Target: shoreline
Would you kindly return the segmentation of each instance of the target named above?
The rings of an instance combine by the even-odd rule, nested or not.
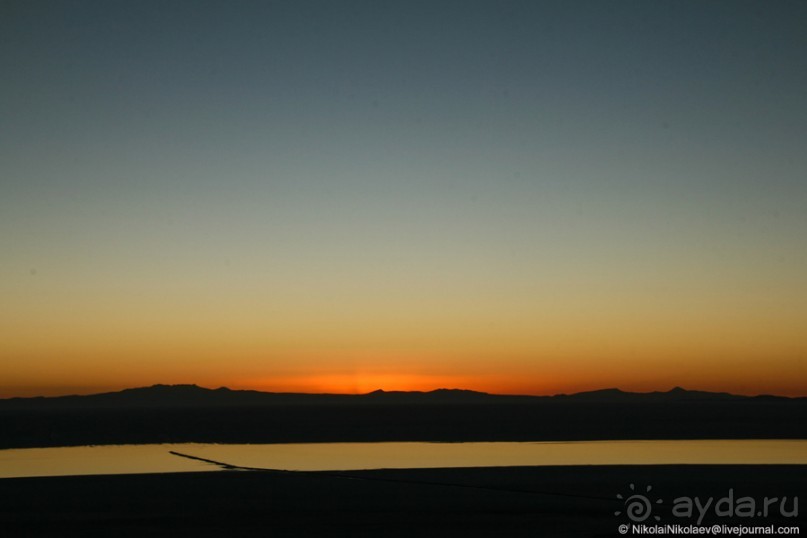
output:
[[[695,465],[807,465],[807,440],[656,440],[628,441],[624,440],[454,443],[428,442],[225,444],[208,443],[121,445],[98,445],[71,447],[48,447],[0,450],[0,479],[34,477],[142,474],[215,471],[219,469],[286,472],[339,472],[356,470],[531,467]]]

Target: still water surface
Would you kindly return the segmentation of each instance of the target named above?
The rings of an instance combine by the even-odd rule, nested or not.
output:
[[[173,444],[97,446],[0,450],[0,478],[44,476],[213,471],[221,470],[219,466],[171,455],[173,451],[240,466],[288,470],[349,470],[393,468],[474,467],[563,465],[682,464],[807,464],[807,440],[685,440],[681,441],[617,441],[437,443],[415,442],[284,444]]]

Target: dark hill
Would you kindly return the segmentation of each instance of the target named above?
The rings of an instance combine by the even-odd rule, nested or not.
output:
[[[236,443],[424,441],[446,442],[641,439],[807,439],[807,398],[753,397],[677,389],[665,392],[633,393],[613,389],[558,396],[511,396],[445,388],[428,392],[374,392],[362,395],[270,393],[222,388],[209,389],[191,385],[157,385],[94,395],[45,398],[16,398],[0,400],[0,448],[110,444],[199,442]]]
[[[132,388],[114,392],[86,395],[0,399],[0,409],[141,408],[264,406],[310,405],[339,404],[346,405],[369,404],[527,404],[551,401],[606,402],[664,402],[687,401],[797,400],[805,398],[787,398],[775,396],[762,396],[752,397],[713,392],[686,390],[678,387],[666,392],[633,393],[612,388],[566,395],[546,396],[500,395],[468,390],[443,388],[428,392],[414,391],[390,391],[378,390],[362,395],[332,394],[284,393],[263,392],[251,390],[233,390],[225,387],[210,389],[191,384],[175,385],[158,384],[148,387]]]
[[[759,397],[753,397],[738,395],[722,392],[714,392],[691,390],[687,390],[680,387],[676,387],[663,393],[659,391],[644,393],[625,392],[617,388],[613,388],[577,393],[568,396],[564,395],[558,396],[577,400],[615,402],[619,401],[632,402],[664,401],[668,402],[687,401],[746,400]],[[767,398],[782,398],[782,397],[769,397]]]

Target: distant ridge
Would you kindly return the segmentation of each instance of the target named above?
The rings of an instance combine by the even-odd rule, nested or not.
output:
[[[676,387],[666,392],[657,391],[645,393],[627,392],[617,388],[611,388],[577,393],[570,395],[560,395],[556,397],[596,401],[654,400],[658,401],[697,400],[721,400],[767,398],[775,398],[790,399],[782,396],[750,396],[736,395],[724,392],[715,392],[691,390],[687,390],[680,387]]]
[[[276,393],[220,388],[205,388],[194,385],[156,385],[94,395],[0,399],[0,448],[152,443],[284,443],[418,441],[441,442],[484,441],[555,441],[632,439],[807,439],[807,399],[769,396],[741,396],[676,388],[665,392],[633,393],[613,388],[567,395],[541,396],[499,395],[460,389],[441,389],[425,392],[375,391],[360,395]]]
[[[609,402],[647,402],[761,400],[802,400],[807,399],[767,395],[755,396],[734,395],[729,393],[688,390],[678,387],[665,392],[634,393],[615,388],[549,396],[511,395],[493,394],[471,390],[442,388],[431,391],[385,391],[381,389],[365,394],[355,395],[341,394],[281,393],[247,390],[235,390],[224,387],[212,389],[192,384],[164,385],[158,384],[147,387],[130,388],[114,392],[84,395],[0,399],[0,409],[41,408],[71,408],[212,407],[287,405],[364,404],[471,404],[516,403],[523,404],[552,401]]]

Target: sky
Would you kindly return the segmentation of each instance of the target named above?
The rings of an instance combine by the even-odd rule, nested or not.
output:
[[[165,382],[278,391],[354,393],[455,387],[501,393],[550,394],[614,387],[638,391],[694,389],[807,396],[807,4],[799,1],[264,1],[1,1],[0,9],[0,397],[89,393]]]

